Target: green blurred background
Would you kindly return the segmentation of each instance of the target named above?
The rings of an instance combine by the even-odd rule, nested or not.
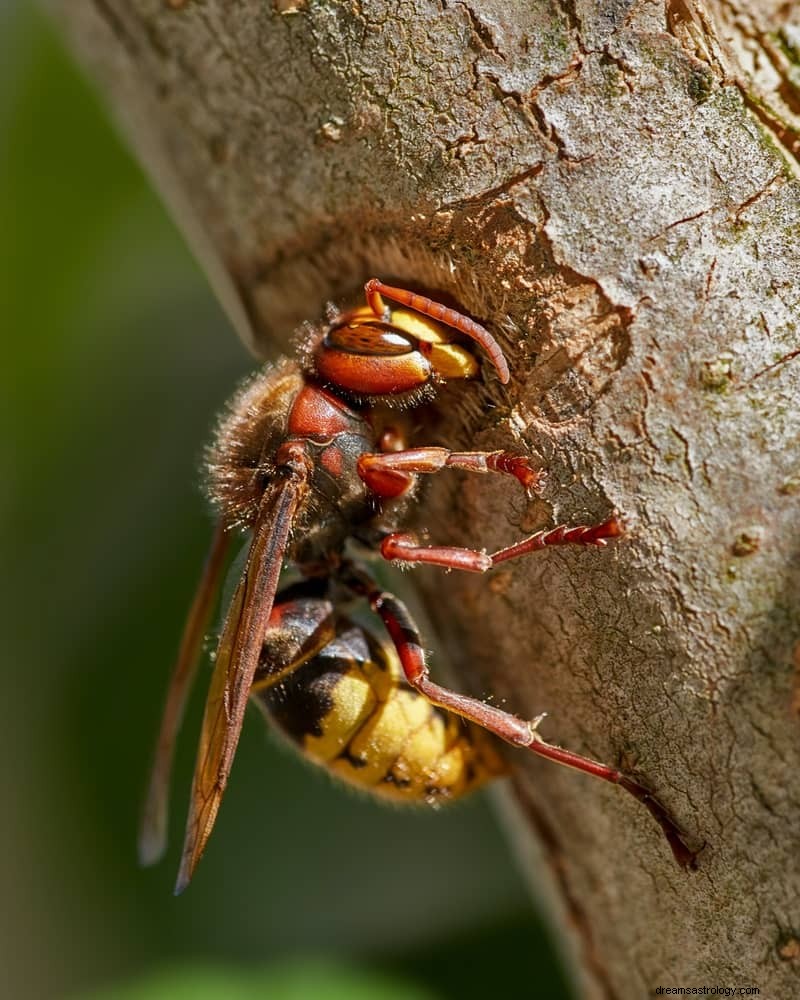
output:
[[[250,364],[176,231],[46,18],[34,8],[0,1],[0,286],[3,339],[0,497],[5,561],[3,652],[4,807],[0,845],[3,872],[0,995],[9,997],[188,998],[245,997],[462,998],[508,995],[562,999],[567,990],[484,796],[442,813],[393,811],[341,790],[275,745],[254,715],[248,719],[220,821],[194,885],[178,900],[171,895],[202,699],[195,697],[178,755],[173,838],[167,863],[142,872],[134,860],[137,817],[169,667],[209,534],[209,520],[198,490],[198,456],[217,411]]]

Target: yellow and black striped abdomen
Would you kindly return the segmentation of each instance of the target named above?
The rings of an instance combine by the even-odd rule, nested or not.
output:
[[[345,781],[395,801],[436,801],[456,798],[506,770],[490,737],[482,730],[437,707],[406,684],[395,651],[358,624],[341,619],[325,618],[320,607],[328,602],[304,600],[278,606],[265,647],[265,657],[253,693],[271,721],[289,737],[305,755]],[[296,616],[302,603],[306,626],[312,611],[317,623],[314,641],[286,643],[286,628],[299,623]],[[294,656],[292,668],[287,663],[287,653]]]

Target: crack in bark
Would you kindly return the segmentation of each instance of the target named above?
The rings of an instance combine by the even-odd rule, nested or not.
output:
[[[679,226],[698,219],[714,211],[717,206],[712,205],[693,214],[679,219],[669,224],[653,236],[649,237],[647,241],[649,243],[660,239],[666,233]]]
[[[787,78],[790,67],[789,61],[783,51],[774,44],[772,33],[776,30],[774,24],[769,28],[764,24],[755,22],[755,10],[743,10],[727,0],[720,0],[722,8],[728,11],[735,26],[742,36],[749,38],[768,59],[779,80],[777,93],[789,111],[800,117],[800,95],[796,86]]]
[[[665,7],[665,19],[668,32],[673,35],[687,52],[710,67],[722,81],[730,79],[729,60],[707,11],[697,6],[694,0],[667,0]]]
[[[501,50],[495,41],[490,27],[481,21],[469,3],[462,0],[457,0],[456,6],[461,7],[464,11],[470,23],[473,34],[477,37],[484,49],[491,52],[500,58],[501,60],[506,61],[505,53]],[[447,10],[447,1],[443,2],[443,8]]]
[[[748,110],[784,152],[787,164],[796,175],[800,175],[800,127],[784,120],[772,106],[766,93],[761,92],[754,81],[747,78],[733,47],[732,40],[725,40],[719,26],[714,23],[710,11],[699,7],[694,0],[667,0],[665,9],[667,29],[689,53],[707,64],[723,83],[732,84],[737,88]],[[776,72],[789,93],[781,95],[789,112],[800,112],[800,102],[787,78],[788,62],[778,67],[774,46],[767,42],[766,33],[758,30],[743,18],[734,4],[723,0],[722,5],[732,14],[730,26],[751,38],[774,64]]]
[[[749,87],[744,81],[738,79],[734,82],[742,97],[746,107],[769,133],[784,152],[787,163],[796,175],[800,177],[800,132],[794,127],[782,121],[780,117],[768,104],[764,98],[754,96]]]
[[[577,10],[577,6],[575,0],[557,0],[559,7],[565,16],[570,29],[574,32],[577,44],[580,51],[584,52],[582,36],[582,25]]]
[[[545,140],[553,149],[557,148],[552,135],[552,130],[547,123],[543,113],[534,100],[528,101],[524,95],[516,90],[506,88],[502,85],[499,75],[488,70],[484,70],[482,74],[502,99],[510,100],[523,118],[526,123],[534,125],[537,130]]]
[[[733,209],[732,214],[734,221],[739,222],[741,215],[754,204],[769,193],[777,186],[785,182],[785,175],[779,172],[775,175],[764,185]],[[669,231],[679,226],[692,222],[726,208],[724,204],[714,204],[693,214],[674,221],[646,240],[647,244],[661,239]],[[710,266],[706,277],[704,298],[708,301],[713,275],[717,262],[716,256]]]
[[[754,374],[740,385],[735,387],[734,391],[740,391],[761,377],[774,371],[800,355],[800,347],[785,354],[780,358],[771,364],[761,369]]]
[[[670,425],[670,429],[675,436],[682,443],[684,454],[684,463],[686,471],[690,480],[694,479],[694,470],[691,458],[691,447],[689,438],[678,430],[675,425]]]
[[[778,173],[771,178],[763,187],[737,206],[734,216],[735,221],[739,221],[741,215],[756,202],[769,193],[777,186],[785,182],[785,178],[782,173]]]
[[[524,182],[539,175],[545,167],[542,161],[531,167],[517,173],[494,187],[489,188],[477,195],[460,198],[451,202],[443,203],[440,210],[458,209],[471,205],[488,205],[502,195],[507,194],[515,187]]]
[[[579,53],[575,53],[567,68],[560,73],[548,74],[542,77],[540,81],[532,88],[528,95],[531,100],[535,101],[541,93],[552,85],[558,83],[563,83],[570,84],[577,80],[584,62],[584,57]]]
[[[573,157],[568,154],[564,143],[554,127],[548,122],[544,113],[537,103],[538,96],[553,84],[562,83],[566,86],[576,81],[579,77],[584,58],[576,52],[564,71],[556,74],[548,74],[544,76],[524,94],[517,90],[503,87],[499,75],[488,70],[483,70],[483,75],[503,97],[511,99],[527,122],[534,122],[541,135],[562,160],[572,163],[581,163],[590,160],[593,156],[581,157]]]

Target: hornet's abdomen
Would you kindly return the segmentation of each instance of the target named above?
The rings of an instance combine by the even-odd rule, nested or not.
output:
[[[342,779],[393,801],[429,802],[453,799],[506,771],[491,739],[480,729],[437,707],[407,685],[393,648],[381,644],[365,627],[334,614],[333,604],[320,598],[302,597],[279,602],[274,608],[252,694],[269,719],[308,757]]]

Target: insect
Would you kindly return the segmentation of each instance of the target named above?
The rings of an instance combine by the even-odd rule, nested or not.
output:
[[[456,452],[412,443],[407,412],[432,397],[443,382],[476,377],[480,362],[458,335],[483,349],[502,384],[509,382],[509,367],[497,342],[483,326],[440,303],[372,278],[365,286],[366,304],[346,312],[331,310],[327,324],[311,329],[298,358],[269,367],[238,391],[221,422],[208,456],[209,493],[220,513],[211,548],[187,621],[167,697],[146,804],[139,845],[143,864],[158,860],[166,844],[168,790],[175,740],[235,528],[251,532],[246,562],[222,627],[204,714],[176,893],[188,885],[211,833],[228,780],[249,698],[311,758],[347,781],[399,801],[451,800],[507,770],[491,733],[513,745],[622,787],[650,810],[682,865],[694,859],[672,818],[646,788],[618,770],[544,741],[537,731],[541,717],[528,721],[437,684],[429,675],[418,629],[403,602],[377,584],[363,556],[377,553],[386,560],[483,573],[502,562],[555,545],[602,546],[623,532],[616,514],[599,524],[539,531],[499,552],[423,545],[403,528],[421,477],[447,468],[512,477],[530,496],[540,489],[545,475],[524,456],[505,452]],[[373,625],[351,612],[359,601],[373,611]],[[289,561],[294,578],[280,585],[283,560]]]

